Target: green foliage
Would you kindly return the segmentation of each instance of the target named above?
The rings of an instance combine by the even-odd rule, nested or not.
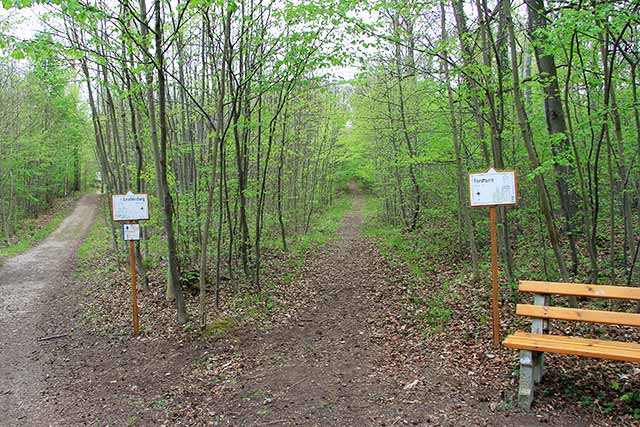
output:
[[[13,51],[12,57],[22,57],[22,51],[29,60],[27,69],[14,59],[0,56],[0,116],[4,119],[0,130],[0,241],[9,242],[21,229],[20,223],[48,208],[55,198],[66,196],[83,188],[88,180],[92,155],[90,144],[90,131],[77,86],[68,83],[74,74],[64,67],[54,50],[50,48],[45,39],[38,39],[34,43],[22,45]]]
[[[594,394],[594,391],[584,386],[577,385],[569,378],[562,376],[561,381],[564,387],[563,390],[564,394],[578,400],[581,406],[588,408],[599,408],[604,414],[612,414],[614,413],[623,414],[635,420],[640,420],[640,392],[630,390],[617,381],[613,381],[610,385],[610,389],[601,391]]]

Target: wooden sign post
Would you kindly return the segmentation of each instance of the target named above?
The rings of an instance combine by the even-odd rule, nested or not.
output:
[[[141,240],[141,229],[137,221],[149,219],[149,203],[147,194],[134,194],[129,192],[125,195],[112,195],[112,217],[115,222],[122,223],[122,239],[129,242],[129,253],[131,277],[132,307],[132,314],[134,335],[138,335],[139,331],[139,327],[137,297],[137,279],[135,249],[135,241]]]
[[[135,241],[130,239],[129,244],[129,249],[130,267],[131,275],[132,305],[133,327],[134,331],[134,335],[138,335],[139,331],[138,309],[137,300],[137,276],[135,264],[136,263],[135,252]]]
[[[469,173],[469,198],[471,207],[489,207],[491,235],[492,303],[492,320],[493,342],[495,346],[499,346],[500,338],[499,297],[498,264],[497,221],[497,206],[513,206],[518,203],[516,171],[497,171],[492,168],[484,173]]]

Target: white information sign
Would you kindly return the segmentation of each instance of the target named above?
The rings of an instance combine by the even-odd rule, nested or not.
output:
[[[122,224],[122,230],[123,240],[128,241],[137,241],[141,239],[141,228],[139,224]]]
[[[127,221],[148,220],[149,218],[149,203],[147,194],[136,194],[129,192],[124,195],[112,195],[112,212],[113,220],[117,222]]]
[[[517,194],[516,171],[497,171],[491,167],[487,172],[481,173],[469,173],[469,190],[470,206],[475,207],[483,206],[506,205],[513,205],[517,204]]]

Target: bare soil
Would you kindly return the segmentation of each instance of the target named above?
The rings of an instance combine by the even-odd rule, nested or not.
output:
[[[77,327],[83,312],[76,307],[83,299],[80,287],[65,286],[60,278],[50,287],[48,306],[36,306],[0,332],[3,347],[0,394],[0,425],[118,426],[122,425],[151,426],[412,426],[531,426],[543,423],[560,426],[592,425],[593,420],[575,409],[559,414],[547,411],[524,413],[516,409],[496,407],[503,398],[492,377],[482,377],[483,370],[452,369],[441,361],[451,356],[431,347],[427,338],[413,334],[402,319],[404,273],[388,265],[372,241],[361,236],[363,198],[355,190],[353,210],[345,217],[337,238],[309,256],[301,270],[288,286],[305,291],[293,310],[265,328],[246,323],[231,327],[219,336],[205,340],[178,330],[162,337],[150,332],[133,339],[128,332],[100,334],[87,326]],[[141,298],[142,310],[150,318],[172,307],[164,301]],[[123,310],[111,312],[111,321],[127,326],[128,312],[125,303]],[[11,274],[16,281],[29,276],[34,267],[23,266]],[[112,284],[108,276],[98,278],[113,287],[114,293],[126,295],[126,284]],[[40,343],[37,337],[68,331],[68,336]],[[71,253],[61,254],[53,262],[72,259]],[[12,347],[6,370],[4,349]],[[23,324],[32,324],[33,332],[22,333]],[[17,331],[10,336],[2,335],[14,327]],[[477,366],[492,362],[478,359]],[[7,273],[0,269],[3,285]],[[27,375],[14,375],[18,368]],[[12,262],[15,267],[28,261]]]

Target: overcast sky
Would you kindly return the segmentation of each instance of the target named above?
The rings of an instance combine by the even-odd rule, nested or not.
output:
[[[45,6],[37,5],[29,8],[19,9],[10,9],[8,10],[3,7],[0,7],[0,19],[4,24],[10,17],[12,22],[7,31],[9,34],[22,39],[28,39],[33,37],[42,27],[38,17],[41,12],[45,10]]]

